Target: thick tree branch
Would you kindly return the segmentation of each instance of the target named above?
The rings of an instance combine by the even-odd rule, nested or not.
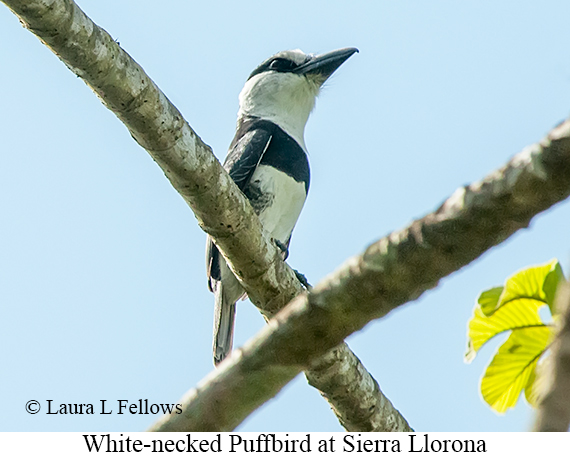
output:
[[[483,180],[459,189],[435,212],[372,244],[361,254],[350,259],[316,286],[310,293],[298,296],[284,309],[255,337],[223,363],[219,371],[213,373],[183,399],[184,414],[163,417],[152,429],[166,431],[189,430],[228,430],[233,428],[261,403],[273,395],[296,375],[354,331],[359,330],[371,320],[385,315],[396,307],[416,298],[427,290],[436,286],[439,280],[464,266],[520,229],[528,226],[531,218],[570,195],[570,119],[554,129],[541,143],[530,146],[517,155],[502,168],[492,173]],[[248,399],[249,407],[236,402],[236,398]]]
[[[162,169],[172,184],[193,210],[200,226],[213,237],[225,256],[232,259],[231,264],[243,283],[252,301],[269,317],[303,290],[293,272],[282,260],[274,245],[262,232],[260,223],[249,204],[214,157],[210,149],[187,124],[179,112],[140,67],[105,31],[92,22],[72,0],[2,0],[20,19],[22,23],[56,54],[69,68],[89,85],[101,100],[127,127],[138,143],[145,148]],[[374,380],[346,345],[341,345],[308,375],[311,384],[319,389],[330,402],[340,421],[354,431],[357,423],[359,430],[393,431],[409,429],[405,421],[382,394]],[[343,385],[349,380],[359,380],[360,384]],[[384,423],[388,428],[376,428]]]
[[[557,333],[551,348],[551,354],[552,360],[548,367],[546,391],[539,405],[534,426],[534,431],[545,432],[568,432],[570,425],[570,403],[568,395],[570,391],[570,283],[560,283],[556,299],[556,309],[560,316],[557,326]]]
[[[348,431],[373,431],[408,432],[413,431],[405,419],[392,404],[382,393],[376,380],[370,376],[357,357],[351,352],[346,343],[342,343],[312,363],[310,369],[304,372],[310,384],[318,389],[329,402],[333,408],[343,427]]]

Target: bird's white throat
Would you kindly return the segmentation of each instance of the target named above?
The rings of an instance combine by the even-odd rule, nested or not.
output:
[[[309,116],[315,105],[315,99],[319,92],[320,86],[317,82],[308,77],[291,73],[267,72],[252,77],[247,81],[239,96],[239,104],[238,119],[245,116],[254,116],[274,122],[298,142],[301,147],[306,151],[304,139],[304,129]]]

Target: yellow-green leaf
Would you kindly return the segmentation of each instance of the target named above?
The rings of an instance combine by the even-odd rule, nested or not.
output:
[[[507,304],[514,299],[525,297],[541,301],[546,305],[553,299],[557,284],[562,274],[562,270],[556,258],[543,265],[540,265],[527,268],[516,273],[507,279],[502,293],[497,304],[497,309]]]
[[[486,402],[497,412],[502,413],[516,404],[521,392],[529,383],[539,358],[544,352],[552,334],[551,329],[545,325],[535,327],[522,328],[513,331],[508,339],[500,348],[488,367],[481,383],[481,392]]]
[[[490,316],[486,316],[479,305],[475,306],[474,315],[468,325],[468,348],[464,358],[468,362],[472,361],[478,351],[485,343],[498,334],[507,331],[521,329],[543,325],[543,322],[537,310],[544,305],[544,302],[533,299],[521,298],[511,300],[507,306],[502,306]]]
[[[553,268],[547,275],[544,281],[543,288],[546,298],[547,303],[553,316],[557,313],[554,307],[555,303],[555,299],[556,291],[560,282],[565,280],[560,264],[556,262]]]
[[[494,311],[498,308],[498,303],[501,296],[504,288],[503,286],[502,286],[492,288],[481,293],[477,300],[481,310],[484,315],[488,316],[492,315]]]
[[[550,358],[547,350],[546,354],[540,358],[532,374],[529,379],[525,388],[525,398],[530,405],[536,408],[544,392],[548,378],[544,375],[550,367],[551,357]]]

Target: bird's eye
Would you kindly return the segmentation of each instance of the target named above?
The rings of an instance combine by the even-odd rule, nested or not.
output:
[[[270,62],[269,69],[276,71],[289,71],[295,68],[296,64],[290,60],[281,58],[277,58]]]

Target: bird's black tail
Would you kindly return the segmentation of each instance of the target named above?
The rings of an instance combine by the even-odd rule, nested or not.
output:
[[[217,280],[214,291],[215,297],[214,324],[213,333],[213,352],[214,364],[217,365],[231,352],[233,340],[235,314],[236,312],[236,303],[229,300],[224,292],[224,288],[221,282]]]

